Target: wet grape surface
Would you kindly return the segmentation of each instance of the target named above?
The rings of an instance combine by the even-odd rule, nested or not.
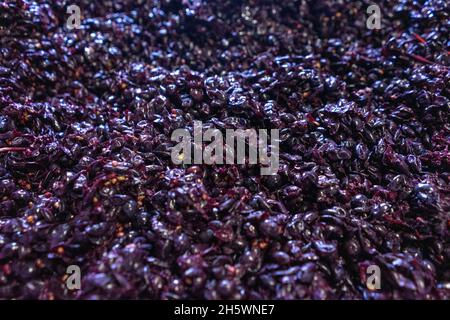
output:
[[[371,30],[366,27],[368,1],[290,1],[252,0],[244,1],[160,0],[76,1],[82,12],[80,29],[67,28],[69,1],[0,0],[0,299],[450,299],[450,77],[449,64],[450,4],[444,0],[377,1],[382,13],[381,30]],[[192,128],[194,119],[202,121],[205,129],[280,129],[280,167],[276,175],[261,177],[259,165],[175,165],[170,161],[171,133],[178,128]],[[81,290],[69,290],[66,285],[68,265],[78,265],[81,270]],[[366,269],[373,264],[381,269],[381,290],[368,290]]]

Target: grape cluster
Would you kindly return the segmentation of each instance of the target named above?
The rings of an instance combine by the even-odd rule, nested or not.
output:
[[[79,0],[81,27],[67,28],[67,7],[75,3],[63,0],[0,0],[0,299],[450,299],[450,57],[450,3],[444,0],[377,1],[381,11],[381,30],[366,28],[368,1],[282,0],[211,1],[199,0]],[[276,175],[260,176],[260,165],[174,165],[171,160],[171,133],[180,127],[192,130],[194,120],[202,121],[204,129],[280,129],[280,167]],[[374,265],[381,269],[381,289],[371,291],[367,286],[367,267]],[[81,290],[70,290],[66,284],[70,264],[81,268]]]

